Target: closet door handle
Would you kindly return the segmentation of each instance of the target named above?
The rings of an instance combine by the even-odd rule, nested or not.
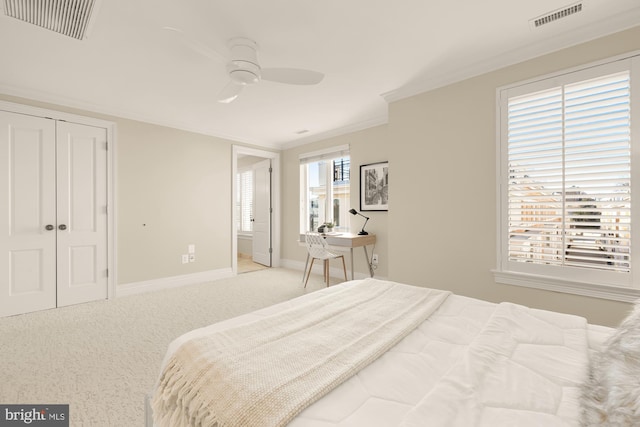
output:
[[[66,230],[67,228],[68,227],[64,224],[60,224],[58,228],[61,230]]]
[[[53,225],[49,224],[50,225],[46,225],[45,228],[46,230],[50,231],[54,229],[55,227]]]

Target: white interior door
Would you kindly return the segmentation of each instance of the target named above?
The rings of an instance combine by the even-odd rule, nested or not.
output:
[[[106,129],[65,122],[57,122],[57,228],[58,248],[57,255],[58,277],[57,283],[58,295],[58,306],[63,306],[107,298],[107,144]]]
[[[267,159],[257,163],[253,166],[254,174],[254,201],[253,205],[254,209],[253,236],[253,261],[271,267],[271,160]]]
[[[47,119],[0,111],[0,163],[2,167],[0,175],[0,197],[3,203],[0,213],[0,287],[0,315],[5,316],[56,307],[56,223],[55,152],[56,146],[55,121]]]
[[[0,111],[0,163],[3,167],[0,176],[0,197],[4,202],[0,212],[0,310],[0,316],[7,316],[100,299],[106,299],[108,286],[107,267],[107,129],[8,112]]]

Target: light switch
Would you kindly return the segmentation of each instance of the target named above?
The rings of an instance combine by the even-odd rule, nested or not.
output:
[[[188,247],[188,253],[190,254],[194,254],[195,252],[195,245],[193,244],[189,244]]]

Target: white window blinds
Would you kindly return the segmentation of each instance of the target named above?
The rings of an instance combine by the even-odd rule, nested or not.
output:
[[[629,71],[624,71],[577,82],[571,82],[531,93],[509,97],[507,102],[508,162],[508,260],[516,262],[573,267],[621,272],[630,272],[631,189],[630,86]]]
[[[249,170],[237,174],[237,213],[236,218],[238,218],[237,229],[240,232],[252,232],[253,204],[254,195],[253,174],[253,170]]]

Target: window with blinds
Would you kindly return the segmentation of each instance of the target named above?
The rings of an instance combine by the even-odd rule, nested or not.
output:
[[[634,202],[632,192],[640,183],[640,170],[636,138],[640,133],[640,89],[632,84],[640,78],[640,53],[612,60],[498,89],[499,184],[498,261],[494,275],[498,282],[628,301],[637,300],[640,283],[633,275],[640,272],[640,258],[633,255],[640,250],[639,224],[634,224]]]
[[[236,207],[237,229],[238,232],[242,232],[249,233],[253,231],[253,224],[252,220],[253,214],[253,200],[254,196],[253,173],[252,169],[237,174],[237,183],[236,187],[238,193],[236,199],[237,203]]]
[[[631,187],[630,104],[629,72],[621,72],[508,99],[508,147],[509,181],[508,188],[509,260],[627,272],[630,267]]]

